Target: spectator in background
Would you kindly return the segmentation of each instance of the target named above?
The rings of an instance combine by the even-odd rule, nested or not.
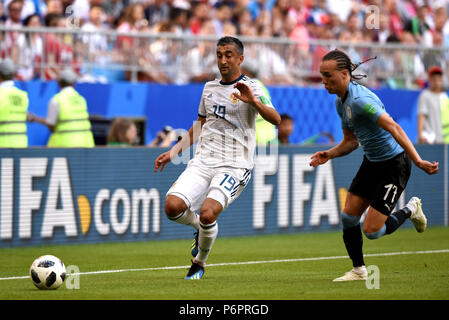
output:
[[[104,1],[103,0],[102,5],[105,11],[106,17],[106,22],[110,27],[115,26],[117,25],[117,21],[119,17],[124,11],[127,5],[128,1],[120,0],[110,0],[108,1]]]
[[[193,16],[192,16],[190,25],[192,34],[200,34],[202,29],[203,29],[203,24],[211,19],[210,10],[211,10],[210,6],[208,2],[204,2],[200,1],[193,5],[192,12]]]
[[[349,16],[347,21],[345,25],[346,25],[346,30],[350,35],[351,38],[355,36],[355,37],[359,37],[358,36],[361,31],[362,27],[362,23],[360,17],[358,13],[351,13]]]
[[[289,0],[277,0],[276,3],[273,8],[272,12],[273,36],[278,37],[282,35],[283,35],[283,25],[284,21],[286,21],[288,14],[289,4]]]
[[[216,35],[220,36],[221,35],[223,34],[223,28],[225,24],[231,22],[232,18],[232,8],[230,4],[226,2],[217,2],[215,5],[215,16],[212,20],[216,31]]]
[[[15,67],[13,62],[9,59],[5,59],[0,62],[0,148],[25,148],[28,146],[27,129],[26,125],[28,104],[28,93],[15,87],[13,79],[15,72]]]
[[[115,118],[111,125],[107,139],[107,145],[115,147],[127,147],[132,146],[136,144],[137,136],[137,129],[135,123],[131,119],[127,118]]]
[[[219,73],[216,64],[216,54],[214,41],[201,41],[187,52],[182,61],[182,67],[178,69],[178,73],[174,83],[181,84],[192,82],[201,82],[213,80]],[[202,22],[200,35],[215,35],[216,32],[213,21],[210,19]]]
[[[117,30],[118,33],[130,33],[137,34],[140,32],[148,32],[150,29],[148,25],[148,22],[145,18],[143,4],[135,3],[127,7],[126,8],[123,17],[120,21]],[[139,65],[146,65],[148,61],[140,61],[142,50],[145,49],[146,41],[142,38],[135,38],[124,35],[119,35],[117,38],[117,48],[121,55],[120,59],[125,65],[132,64],[136,65],[136,60]],[[137,72],[137,80],[147,81],[151,81],[147,76],[147,72]],[[125,76],[127,80],[131,80],[133,76],[132,72],[126,69]]]
[[[293,132],[294,128],[294,123],[293,118],[289,115],[285,113],[284,113],[280,115],[281,119],[281,123],[278,126],[278,144],[281,145],[286,145],[290,144],[289,138]]]
[[[2,26],[3,25],[5,20],[4,11],[4,6],[2,2],[0,0],[0,26]]]
[[[154,0],[145,8],[144,13],[145,11],[145,16],[149,23],[149,25],[154,26],[161,22],[168,21],[171,9],[170,5],[168,0]],[[173,7],[176,7],[176,4],[174,2]]]
[[[445,47],[449,47],[449,16],[448,18],[449,3],[447,8],[442,5],[436,8],[435,13],[435,28],[437,31],[441,31],[443,38],[443,43]]]
[[[253,23],[250,11],[246,8],[242,8],[242,9],[235,13],[234,18],[236,20],[236,24],[238,31],[238,33],[243,35],[246,31],[247,27],[254,26]]]
[[[439,43],[443,46],[449,47],[449,21],[446,7],[440,5],[435,9],[434,14],[434,28],[426,31],[423,35],[423,39],[422,43],[426,46],[431,47],[435,45],[435,43]],[[438,38],[436,40],[433,38]]]
[[[348,18],[352,10],[352,0],[326,0],[327,8],[331,14],[332,13],[338,15],[340,21],[347,21]]]
[[[145,81],[161,83],[172,83],[177,70],[176,66],[181,59],[179,54],[180,50],[176,50],[179,43],[163,37],[161,37],[153,41],[142,49],[142,51],[139,56],[139,64],[145,68],[144,72],[140,75],[140,79]],[[161,22],[153,29],[157,33],[174,33],[174,26],[169,22]]]
[[[16,61],[17,71],[16,76],[18,80],[25,81],[34,79],[40,75],[40,70],[38,67],[42,61],[43,49],[43,39],[41,34],[33,32],[34,33],[21,33],[18,38],[13,50],[13,60]],[[41,27],[39,15],[33,14],[24,19],[24,27],[37,28]]]
[[[445,50],[433,50],[429,51],[426,51],[422,57],[422,61],[426,70],[429,70],[430,67],[437,65],[441,66],[445,66],[447,61],[449,57],[449,53]],[[435,31],[431,38],[432,44],[431,48],[438,49],[443,49],[444,45],[444,40],[442,32]]]
[[[175,2],[171,8],[170,7],[169,21],[173,28],[172,32],[178,35],[191,34],[189,22],[190,12],[190,4],[183,2]],[[167,23],[167,21],[163,20],[159,23]]]
[[[48,80],[54,80],[58,79],[58,75],[62,68],[67,67],[79,69],[78,63],[76,59],[75,50],[73,46],[74,41],[72,35],[68,33],[46,33],[44,37],[44,54],[43,59],[48,65],[45,70],[45,78]],[[69,27],[67,21],[67,19],[60,15],[54,14],[48,14],[45,19],[49,27],[65,29]]]
[[[21,3],[22,7],[20,15],[20,20],[23,20],[30,15],[38,13],[39,15],[40,9],[40,0],[19,0],[20,4]],[[10,15],[9,10],[9,5],[13,0],[3,0],[3,4],[7,9],[5,13],[6,15]],[[36,8],[36,4],[38,4],[37,6]]]
[[[418,53],[412,50],[405,50],[397,49],[399,50],[394,50],[393,55],[394,66],[396,78],[395,80],[395,87],[413,87],[415,78],[420,78],[425,77],[424,65]],[[400,38],[400,42],[405,45],[416,45],[416,40],[412,33],[406,31],[402,31]]]
[[[148,22],[145,18],[143,5],[136,3],[132,4],[125,9],[123,17],[117,28],[117,32],[126,33],[137,33],[148,28]],[[125,56],[127,56],[131,52],[133,45],[133,38],[125,36],[119,36],[117,39],[117,43],[118,47],[122,49]]]
[[[85,22],[81,28],[81,32],[82,31],[90,32],[90,34],[83,36],[83,43],[87,44],[87,51],[90,55],[94,57],[93,61],[97,61],[97,58],[101,57],[106,52],[107,48],[107,38],[103,35],[95,33],[98,31],[104,31],[109,29],[105,27],[104,20],[105,14],[102,6],[97,4],[90,7],[88,20]]]
[[[257,63],[258,67],[258,78],[266,85],[288,85],[294,83],[294,79],[291,75],[287,67],[286,61],[274,50],[268,46],[261,43],[250,43],[246,45],[245,52],[245,58]],[[256,25],[247,25],[245,29],[242,29],[242,36],[254,37],[257,36]]]
[[[379,28],[377,29],[373,29],[373,41],[375,41],[383,44],[387,42],[388,37],[391,35],[389,26],[390,24],[389,16],[387,12],[383,11],[381,11],[379,17]]]
[[[435,143],[439,144],[444,143],[449,144],[449,98],[443,87],[443,71],[439,66],[435,66],[429,69],[428,77],[429,85],[428,89],[424,89],[421,93],[418,100],[418,143]]]
[[[90,19],[90,14],[91,16],[90,10],[92,6],[101,6],[103,2],[103,0],[69,0],[68,1],[73,3],[71,3],[71,8],[67,12],[73,16],[73,18],[80,20],[79,21],[80,26]],[[67,14],[66,11],[65,14]]]
[[[284,28],[285,36],[292,40],[297,42],[297,50],[301,57],[307,57],[310,47],[309,40],[310,42],[310,36],[308,31],[304,24],[298,24],[293,16],[288,16],[284,22]]]
[[[403,22],[399,13],[397,5],[397,1],[393,0],[389,0],[385,2],[385,7],[390,17],[389,21],[390,23],[390,32],[400,38],[402,36],[403,28]]]
[[[8,17],[5,22],[4,26],[6,27],[13,28],[22,27],[21,16],[23,5],[23,0],[12,0],[7,7],[8,9]],[[19,32],[15,31],[10,31],[5,33],[5,37],[3,46],[3,50],[5,51],[6,56],[11,56],[13,47],[17,40],[19,36]]]
[[[52,133],[47,144],[48,147],[74,147],[89,148],[95,146],[88,113],[86,100],[75,90],[74,85],[78,76],[72,69],[67,68],[60,72],[58,76],[58,81],[61,91],[52,97],[49,103],[47,115],[46,119],[42,118],[30,113],[28,121],[40,123],[48,127]]]
[[[55,14],[56,15],[63,15],[64,11],[63,10],[63,6],[61,0],[47,0],[47,7],[45,15],[45,19],[47,15]],[[47,22],[46,25],[48,26]]]
[[[228,22],[224,24],[223,29],[223,36],[235,36],[238,34],[237,29],[237,28],[234,23],[230,22]]]
[[[421,43],[423,34],[430,29],[430,27],[427,22],[427,18],[429,13],[429,7],[427,3],[423,0],[419,0],[418,2],[417,15],[405,23],[404,30],[409,32],[413,34],[417,43]]]
[[[309,15],[309,11],[303,0],[290,0],[290,6],[288,10],[288,16],[294,18],[297,24],[301,24],[304,25]]]

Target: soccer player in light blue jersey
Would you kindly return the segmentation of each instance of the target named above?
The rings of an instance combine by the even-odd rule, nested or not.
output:
[[[437,174],[439,162],[430,162],[422,159],[405,132],[389,115],[380,99],[370,90],[354,81],[365,76],[351,74],[360,64],[354,65],[344,52],[337,49],[328,53],[323,57],[320,67],[322,82],[329,93],[337,95],[336,108],[342,124],[343,140],[333,148],[315,153],[311,158],[310,165],[314,167],[325,163],[331,159],[349,154],[361,145],[364,151],[364,159],[349,189],[342,214],[343,238],[348,254],[353,263],[353,269],[333,281],[367,280],[367,274],[362,251],[363,240],[360,220],[363,213],[368,209],[362,230],[368,239],[376,239],[393,232],[409,218],[418,232],[423,232],[428,224],[422,209],[421,199],[413,196],[405,207],[398,211],[392,212],[402,192],[405,188],[411,172],[411,160],[418,167],[429,174]]]

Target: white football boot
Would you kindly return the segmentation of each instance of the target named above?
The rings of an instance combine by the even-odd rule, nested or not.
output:
[[[422,206],[421,199],[420,199],[416,197],[412,197],[409,201],[406,206],[410,209],[412,213],[411,214],[410,219],[414,225],[416,230],[420,233],[424,232],[427,226],[427,220],[422,210]]]
[[[368,276],[367,270],[365,266],[360,266],[362,267],[355,267],[344,275],[340,277],[333,280],[333,282],[353,281],[360,280],[367,280],[367,274]]]

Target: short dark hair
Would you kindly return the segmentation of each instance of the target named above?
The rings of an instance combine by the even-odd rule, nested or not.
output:
[[[281,120],[281,122],[285,120],[292,120],[293,122],[293,119],[290,115],[286,113],[282,113],[280,116]]]
[[[220,38],[217,43],[217,47],[220,46],[228,45],[229,44],[233,44],[236,48],[239,54],[242,55],[243,55],[244,51],[244,46],[242,42],[238,39],[234,37],[230,36],[227,36]]]

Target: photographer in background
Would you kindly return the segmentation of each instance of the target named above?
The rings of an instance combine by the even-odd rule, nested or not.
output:
[[[153,140],[148,146],[151,147],[170,147],[175,143],[176,143],[183,138],[182,137],[188,132],[184,129],[173,129],[171,126],[167,125],[162,130],[158,132],[156,136]]]

